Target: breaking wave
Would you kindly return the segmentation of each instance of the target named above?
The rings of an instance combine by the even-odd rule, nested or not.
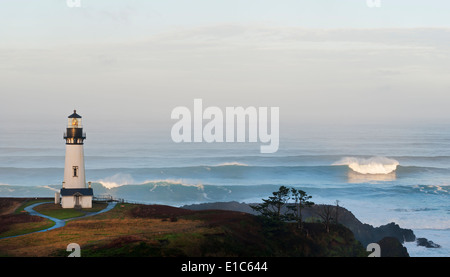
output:
[[[399,164],[397,160],[384,157],[372,157],[367,159],[363,158],[349,157],[345,157],[332,165],[347,165],[351,169],[356,172],[362,174],[388,174],[394,172]]]
[[[150,184],[154,186],[150,191],[154,190],[157,186],[178,185],[187,186],[191,186],[196,187],[200,189],[204,189],[202,184],[187,184],[182,182],[182,180],[167,179],[151,180],[141,181],[137,181],[129,174],[118,173],[114,175],[107,178],[101,179],[94,182],[94,183],[98,183],[102,185],[105,189],[111,189],[120,187],[128,185],[135,185]]]
[[[132,184],[134,183],[134,180],[130,174],[125,174],[120,173],[113,175],[113,176],[98,180],[96,182],[100,183],[102,186],[108,189],[114,188],[125,185]]]
[[[224,163],[218,164],[217,167],[224,166],[248,166],[248,164],[237,162],[226,162]]]

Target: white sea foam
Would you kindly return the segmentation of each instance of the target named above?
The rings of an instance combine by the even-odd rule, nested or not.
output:
[[[362,158],[350,157],[344,157],[339,161],[334,163],[333,165],[347,165],[351,169],[356,172],[362,174],[388,174],[394,172],[399,164],[400,163],[396,160],[384,157],[373,157],[366,159]]]
[[[45,185],[40,187],[45,188],[46,188],[53,191],[58,192],[60,191],[60,189],[49,187],[51,186]]]
[[[114,188],[125,185],[134,183],[134,179],[132,178],[130,174],[128,174],[118,173],[110,177],[105,178],[105,179],[98,180],[95,182],[102,184],[102,186],[108,189]]]
[[[248,165],[244,163],[234,162],[226,162],[224,163],[219,164],[216,166],[248,166]]]
[[[414,229],[413,231],[417,238],[425,238],[435,243],[440,245],[442,247],[436,248],[427,248],[423,246],[417,246],[417,241],[411,242],[407,242],[403,244],[407,249],[408,252],[411,257],[449,257],[450,239],[450,229]]]
[[[205,190],[203,184],[192,184],[186,183],[179,179],[167,179],[147,180],[140,182],[135,181],[130,174],[119,173],[110,177],[96,181],[96,183],[100,183],[104,188],[110,189],[128,185],[133,185],[133,184],[137,185],[152,184],[154,185],[150,191],[154,190],[156,187],[165,186],[175,185],[188,186],[196,187],[201,190]]]
[[[191,184],[185,183],[180,180],[166,179],[162,180],[148,180],[142,183],[145,184],[154,184],[153,188],[149,191],[152,191],[158,187],[161,186],[163,186],[178,185],[190,187],[195,187],[200,190],[204,190],[204,185],[202,184]]]
[[[12,186],[8,184],[0,183],[0,186],[2,186],[2,192],[5,192],[6,191],[10,193],[15,191],[12,187]]]

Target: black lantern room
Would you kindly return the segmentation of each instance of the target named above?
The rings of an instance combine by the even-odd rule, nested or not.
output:
[[[74,113],[69,116],[68,117],[68,124],[66,130],[64,134],[64,139],[66,140],[66,144],[77,144],[82,145],[85,138],[87,134],[83,133],[82,122],[82,118],[79,114],[78,115],[74,109]]]

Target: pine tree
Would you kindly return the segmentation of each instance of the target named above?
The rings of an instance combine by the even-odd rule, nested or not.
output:
[[[282,213],[283,209],[287,204],[287,203],[290,198],[289,193],[290,189],[284,186],[281,186],[278,191],[271,193],[274,194],[267,199],[262,199],[263,203],[256,205],[251,205],[250,207],[261,214],[263,216],[271,219],[277,221],[283,221],[288,218]]]
[[[293,212],[288,215],[290,215],[290,219],[296,220],[297,224],[297,227],[301,229],[303,228],[302,209],[302,208],[307,207],[314,205],[314,203],[308,200],[312,198],[312,196],[306,195],[308,194],[304,191],[299,189],[291,188],[291,193],[292,197],[291,197],[294,201],[294,203],[287,206],[290,211],[292,211]]]

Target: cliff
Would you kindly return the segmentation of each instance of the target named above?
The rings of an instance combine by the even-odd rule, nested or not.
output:
[[[67,221],[65,226],[56,229],[0,240],[0,256],[19,257],[55,257],[68,256],[67,245],[75,241],[80,247],[82,257],[367,257],[367,252],[349,229],[342,225],[335,225],[326,231],[321,223],[313,222],[305,223],[305,229],[298,229],[296,224],[269,221],[249,213],[219,209],[192,210],[162,205],[150,205],[122,203],[109,211],[87,217],[76,217]],[[11,213],[0,216],[0,226],[7,225],[8,232],[19,232],[26,226],[35,224],[29,217],[23,218],[27,213]],[[46,211],[58,209],[58,206],[46,205]]]
[[[402,228],[397,224],[393,222],[377,227],[363,223],[354,216],[352,212],[342,207],[338,207],[338,223],[348,228],[354,235],[357,240],[365,247],[370,243],[383,241],[382,242],[385,246],[389,245],[390,252],[394,252],[403,256],[407,256],[407,251],[399,248],[403,248],[402,243],[406,242],[415,241],[416,238],[412,230]],[[210,209],[218,209],[238,211],[253,214],[257,214],[250,206],[251,204],[232,202],[217,202],[215,203],[208,203],[182,206],[183,208],[195,210]],[[316,205],[303,209],[302,212],[303,220],[307,222],[318,222],[320,210],[325,205]],[[396,239],[399,244],[392,243],[391,238],[387,242],[382,240],[387,237]],[[396,245],[398,249],[395,251],[391,249]]]

